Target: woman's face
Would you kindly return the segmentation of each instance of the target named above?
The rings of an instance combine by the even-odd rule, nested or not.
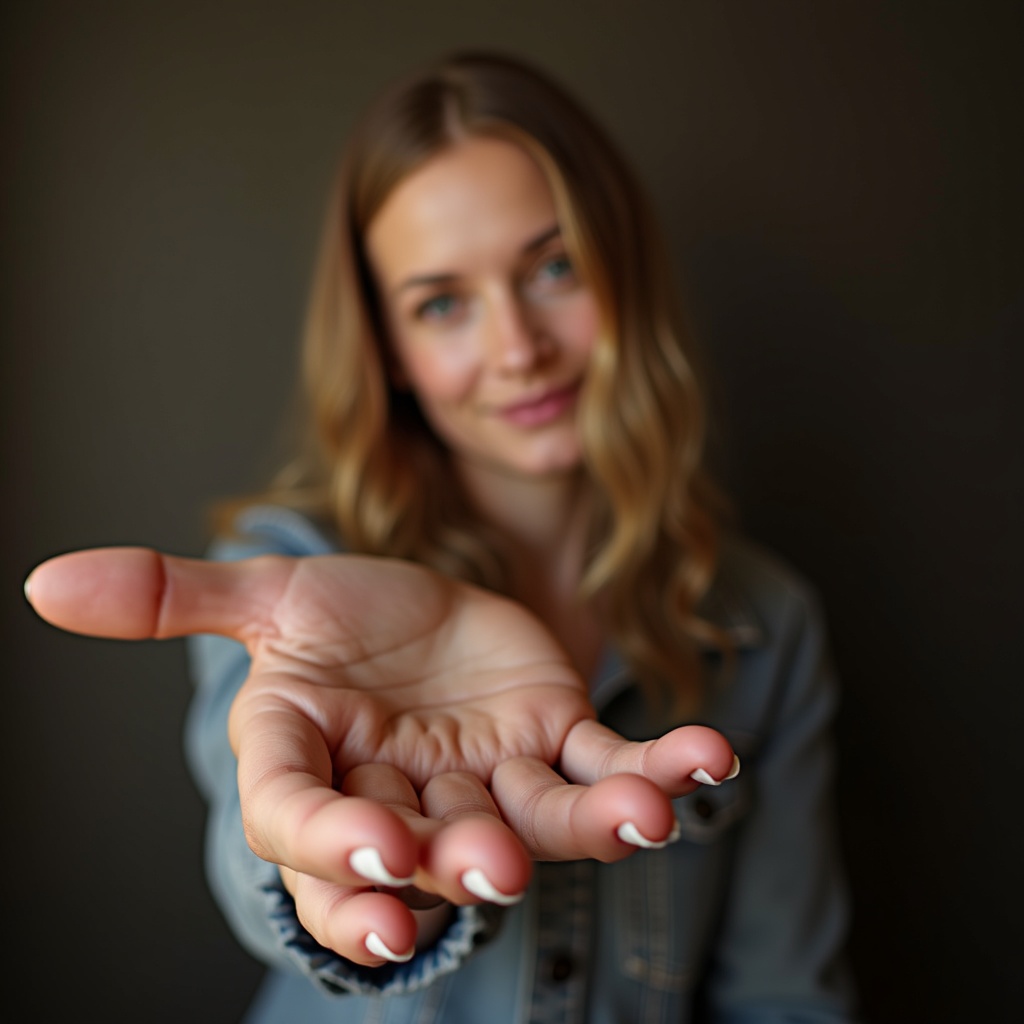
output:
[[[600,324],[595,297],[578,279],[561,237],[553,195],[539,166],[525,150],[505,140],[469,137],[434,157],[396,186],[370,224],[366,235],[367,251],[381,298],[396,383],[412,390],[434,431],[469,468],[502,470],[527,475],[560,474],[578,467],[582,456],[575,414],[580,389]]]

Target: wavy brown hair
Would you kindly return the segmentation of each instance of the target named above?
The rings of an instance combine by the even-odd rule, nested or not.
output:
[[[717,493],[704,470],[705,409],[693,366],[691,340],[677,306],[663,243],[640,187],[605,133],[563,89],[537,70],[505,55],[467,53],[452,56],[395,84],[370,107],[348,141],[330,200],[308,312],[303,355],[304,388],[311,407],[309,450],[283,473],[267,498],[301,508],[332,523],[352,551],[411,559],[497,590],[506,589],[502,541],[478,521],[460,489],[447,452],[427,425],[412,395],[391,385],[377,299],[364,246],[365,231],[396,185],[433,156],[466,136],[494,136],[515,141],[537,159],[553,191],[565,244],[581,278],[596,295],[603,321],[579,405],[579,428],[593,497],[587,561],[579,598],[601,600],[615,641],[643,680],[678,699],[696,696],[698,645],[723,643],[720,635],[694,612],[714,573],[717,548]]]

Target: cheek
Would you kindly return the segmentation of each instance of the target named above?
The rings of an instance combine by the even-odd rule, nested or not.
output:
[[[559,312],[558,322],[551,325],[563,342],[575,352],[581,355],[589,355],[595,347],[600,328],[600,315],[595,301],[588,295],[582,295]]]
[[[432,347],[412,346],[404,352],[400,360],[408,385],[423,401],[453,401],[463,397],[472,386],[476,373],[475,362],[470,353],[460,346],[449,345]]]
[[[601,329],[601,321],[596,304],[590,301],[581,315],[580,331],[578,340],[581,349],[589,354],[596,346],[598,336]]]

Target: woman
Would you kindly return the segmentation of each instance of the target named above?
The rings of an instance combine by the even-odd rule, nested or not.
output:
[[[852,1016],[840,958],[846,911],[831,822],[829,724],[836,701],[813,597],[785,566],[724,532],[702,464],[703,407],[658,235],[631,175],[597,126],[552,81],[510,58],[468,54],[447,59],[393,86],[367,113],[348,144],[329,211],[307,327],[304,362],[312,428],[309,447],[266,496],[237,510],[205,565],[132,550],[75,555],[38,569],[31,579],[34,606],[59,626],[111,636],[191,635],[198,687],[188,725],[189,758],[210,805],[210,883],[241,943],[271,966],[249,1021],[848,1021]]]

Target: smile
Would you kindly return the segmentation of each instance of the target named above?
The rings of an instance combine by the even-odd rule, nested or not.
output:
[[[579,382],[575,382],[567,386],[546,392],[535,399],[502,407],[498,411],[502,418],[516,426],[527,427],[541,426],[559,418],[575,404],[579,393]]]

